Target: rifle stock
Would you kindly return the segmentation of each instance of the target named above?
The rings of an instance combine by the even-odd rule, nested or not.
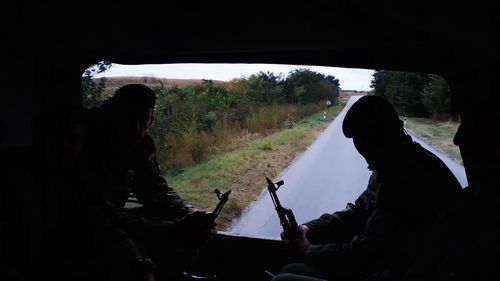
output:
[[[291,209],[282,206],[277,195],[277,191],[280,186],[284,184],[284,181],[282,180],[275,183],[271,181],[267,176],[266,180],[268,184],[268,190],[270,194],[277,213],[280,220],[280,223],[283,229],[283,233],[282,235],[283,239],[291,240],[297,238],[300,232],[299,228],[293,213]]]

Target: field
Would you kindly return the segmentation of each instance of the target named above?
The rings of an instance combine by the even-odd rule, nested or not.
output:
[[[232,190],[230,198],[218,220],[219,229],[224,230],[265,190],[265,176],[276,178],[307,148],[326,127],[329,123],[322,120],[322,112],[294,124],[291,128],[278,131],[271,135],[245,134],[233,139],[231,144],[226,144],[227,149],[221,153],[215,154],[197,165],[180,169],[164,170],[164,174],[172,187],[184,198],[194,205],[203,209],[210,210],[217,204],[217,198],[213,192],[215,187],[223,191]],[[453,145],[452,140],[457,124],[449,122],[443,123],[436,122],[426,119],[408,118],[407,128],[417,135],[458,162],[462,161],[457,148]],[[201,84],[204,80],[164,79],[145,77],[120,77],[118,78],[107,78],[106,85],[108,90],[112,90],[129,83],[139,83],[151,86],[181,86]],[[333,120],[341,110],[351,95],[363,95],[367,92],[341,91],[339,98],[340,103],[332,107],[328,114],[327,121]],[[212,81],[216,83],[225,83],[222,81]],[[170,158],[165,160],[172,162]]]
[[[169,86],[177,86],[179,87],[191,85],[198,85],[203,83],[203,80],[199,79],[172,79],[149,77],[143,77],[126,76],[122,77],[106,77],[106,90],[115,90],[124,85],[133,83],[137,83],[144,84],[151,87],[162,86],[160,85]],[[212,80],[214,84],[224,83],[224,81]]]

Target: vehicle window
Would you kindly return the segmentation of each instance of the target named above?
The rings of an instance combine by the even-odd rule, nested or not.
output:
[[[123,65],[101,62],[88,68],[83,75],[82,85],[83,101],[86,108],[98,107],[119,88],[127,84],[143,84],[153,89],[157,97],[154,113],[154,121],[148,131],[156,145],[158,163],[169,184],[184,197],[194,204],[210,210],[217,204],[218,199],[213,193],[214,188],[233,191],[219,218],[218,227],[223,230],[238,231],[234,226],[247,208],[256,202],[266,186],[265,177],[278,180],[330,126],[337,117],[341,118],[341,113],[351,97],[373,94],[384,96],[392,102],[397,109],[407,131],[418,140],[461,168],[460,152],[451,142],[458,126],[458,116],[451,111],[449,86],[441,76],[429,74],[316,66],[241,64],[180,64],[158,65]],[[283,185],[283,204],[295,206],[288,202],[285,191],[291,183],[287,182]],[[328,176],[343,176],[333,166]],[[274,217],[276,229],[280,228],[278,219]],[[322,163],[316,170],[322,169],[329,163]],[[361,158],[362,169],[366,169],[366,165]],[[276,235],[276,230],[265,234]],[[257,224],[247,227],[257,229]]]

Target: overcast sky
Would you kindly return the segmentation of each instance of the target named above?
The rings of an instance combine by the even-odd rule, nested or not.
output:
[[[123,65],[115,64],[108,70],[97,77],[133,76],[178,79],[200,79],[230,81],[235,78],[245,78],[260,71],[271,72],[278,76],[281,73],[286,76],[293,69],[307,68],[313,71],[327,75],[332,75],[338,79],[343,90],[357,90],[366,91],[370,90],[370,82],[372,78],[373,70],[365,69],[343,68],[335,67],[291,65],[269,64],[193,64],[181,63],[183,64],[141,65]]]

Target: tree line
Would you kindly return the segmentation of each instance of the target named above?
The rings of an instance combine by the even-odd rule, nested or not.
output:
[[[340,81],[332,75],[326,75],[306,69],[296,69],[289,72],[286,76],[282,74],[277,75],[271,72],[259,72],[248,77],[235,79],[222,83],[214,83],[210,80],[203,80],[202,84],[179,87],[165,85],[160,82],[153,89],[157,95],[157,103],[155,109],[155,121],[150,130],[158,145],[158,156],[162,166],[168,169],[195,165],[210,155],[230,148],[234,140],[249,134],[265,135],[281,129],[290,127],[299,120],[325,109],[326,100],[337,102],[340,88]],[[112,65],[103,62],[89,68],[82,77],[82,89],[84,106],[88,108],[99,106],[103,101],[115,93],[105,88],[106,78],[94,79],[95,75],[106,71]]]
[[[373,94],[383,96],[390,100],[398,110],[401,115],[412,117],[427,117],[440,120],[456,119],[457,115],[453,111],[451,105],[451,93],[449,85],[443,77],[433,74],[380,70],[375,70],[370,86],[373,90]]]

